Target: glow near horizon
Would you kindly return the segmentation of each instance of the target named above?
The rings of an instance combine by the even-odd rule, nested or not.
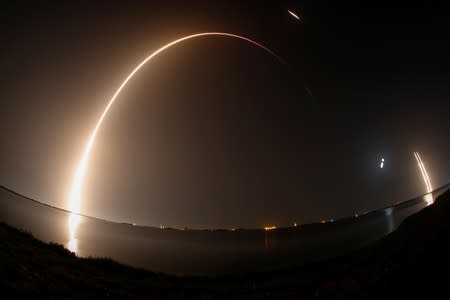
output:
[[[281,58],[265,46],[253,40],[240,35],[230,33],[218,32],[205,32],[203,33],[193,34],[178,39],[167,44],[155,51],[146,58],[136,67],[132,71],[121,84],[109,101],[103,112],[100,116],[89,138],[77,167],[69,196],[69,211],[76,214],[80,214],[81,203],[82,197],[81,197],[83,181],[85,176],[89,158],[96,137],[105,117],[119,94],[131,78],[150,60],[158,54],[170,47],[183,41],[197,37],[206,36],[221,36],[230,37],[246,41],[263,49],[282,62]],[[75,239],[75,231],[79,220],[77,218],[69,220],[69,231],[71,236],[71,240]]]
[[[67,243],[67,247],[70,251],[75,252],[77,252],[78,246],[78,241],[76,237],[76,234],[77,228],[80,223],[80,216],[76,214],[71,213],[69,217],[68,223],[69,229],[69,242]]]

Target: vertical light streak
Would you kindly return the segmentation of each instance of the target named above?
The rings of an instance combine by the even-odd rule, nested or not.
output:
[[[281,62],[284,62],[275,53],[263,45],[255,41],[240,35],[220,32],[206,32],[204,33],[193,34],[178,39],[167,44],[157,50],[151,54],[135,67],[118,88],[109,101],[99,118],[90,136],[83,152],[75,173],[68,201],[69,203],[68,207],[71,212],[76,214],[80,213],[82,186],[88,164],[89,157],[98,132],[103,122],[103,121],[115,100],[122,90],[133,76],[149,61],[158,54],[170,47],[183,41],[194,38],[204,36],[224,36],[239,39],[255,45],[269,53]],[[73,218],[69,218],[69,233],[73,239],[76,234],[76,229],[78,222],[75,222]]]
[[[80,216],[72,213],[70,213],[69,220],[68,219],[69,235],[69,242],[67,243],[67,247],[71,252],[75,252],[75,254],[78,250],[78,241],[76,237],[76,234],[77,228],[80,222]]]
[[[426,201],[428,205],[432,204],[434,200],[433,199],[432,195],[430,194],[432,191],[432,186],[427,172],[425,166],[422,161],[420,156],[418,152],[414,152],[414,155],[418,164],[420,170],[424,181],[425,183],[428,195],[425,196],[425,201]]]

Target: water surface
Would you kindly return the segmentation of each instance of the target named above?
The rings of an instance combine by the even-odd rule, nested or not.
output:
[[[0,189],[0,221],[29,232],[39,239],[47,242],[51,241],[64,245],[79,256],[108,257],[125,264],[159,272],[188,275],[212,275],[259,271],[266,271],[292,267],[345,253],[363,246],[380,238],[394,230],[406,217],[419,211],[450,187],[449,184],[429,194],[403,202],[397,205],[361,215],[356,215],[331,222],[310,224],[272,230],[186,230],[164,229],[111,222],[90,217],[74,215],[66,211],[46,205],[4,189]]]

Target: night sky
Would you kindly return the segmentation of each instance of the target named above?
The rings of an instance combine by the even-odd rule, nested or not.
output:
[[[143,68],[121,93],[101,128],[92,153],[83,189],[82,213],[106,219],[149,225],[185,226],[193,228],[283,226],[345,216],[386,206],[425,193],[425,186],[412,152],[419,151],[435,188],[450,181],[450,68],[449,11],[434,4],[396,7],[389,1],[330,3],[319,1],[274,1],[271,5],[256,1],[99,1],[16,2],[2,5],[0,33],[0,89],[1,113],[0,184],[50,205],[66,208],[73,175],[87,139],[105,105],[128,74],[139,62],[161,46],[185,35],[201,32],[218,31],[240,34],[262,43],[283,58],[285,65],[255,45],[225,37],[203,37],[181,43],[167,50]],[[300,22],[288,14],[288,8],[301,15]],[[378,168],[382,156],[386,167]]]

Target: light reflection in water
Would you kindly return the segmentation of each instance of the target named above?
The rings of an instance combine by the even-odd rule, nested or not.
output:
[[[71,213],[68,220],[69,238],[69,240],[66,246],[70,251],[76,253],[78,249],[78,241],[76,237],[77,230],[78,226],[80,223],[80,216],[75,214]]]
[[[391,233],[394,229],[393,211],[393,207],[388,207],[390,208],[385,209],[385,213],[387,220],[388,232],[386,233]]]
[[[268,236],[269,234],[270,233],[266,232],[265,233],[264,239],[265,247],[266,250],[271,248],[270,241],[270,237]]]
[[[430,194],[426,194],[424,197],[425,202],[426,200],[427,206],[433,204],[434,202],[433,196],[432,193],[428,193]]]

